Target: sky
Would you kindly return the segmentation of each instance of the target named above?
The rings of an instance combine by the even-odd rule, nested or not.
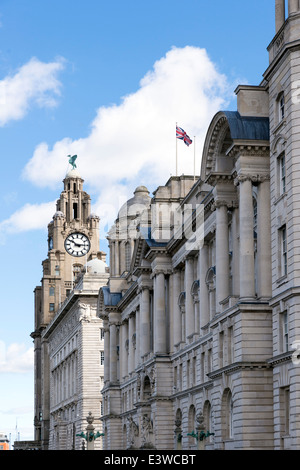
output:
[[[176,173],[176,123],[185,130],[193,141],[189,147],[178,141],[178,174],[199,174],[203,142],[210,122],[217,111],[236,109],[235,87],[239,84],[259,85],[268,66],[267,47],[275,33],[274,2],[270,0],[217,0],[210,2],[203,0],[153,0],[149,2],[140,0],[0,0],[0,208],[0,275],[1,297],[0,322],[0,430],[15,439],[26,440],[34,438],[33,419],[34,382],[33,373],[33,343],[30,334],[34,329],[34,288],[41,283],[42,271],[41,263],[47,256],[47,227],[55,211],[55,203],[63,189],[62,181],[68,169],[68,155],[76,153],[78,170],[84,180],[84,189],[92,196],[92,211],[100,216],[100,249],[107,252],[106,233],[115,219],[121,204],[131,197],[136,186],[145,185],[151,193]]]

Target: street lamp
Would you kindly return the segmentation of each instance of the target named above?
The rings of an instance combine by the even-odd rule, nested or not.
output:
[[[100,433],[98,430],[95,434],[95,429],[93,425],[94,418],[91,412],[89,412],[89,414],[86,418],[88,424],[86,428],[86,433],[82,432],[80,434],[76,434],[76,436],[80,437],[86,440],[87,444],[87,450],[94,450],[94,441],[98,438],[105,435],[103,434],[105,433]]]

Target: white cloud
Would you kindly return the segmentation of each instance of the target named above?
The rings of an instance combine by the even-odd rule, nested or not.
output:
[[[178,174],[194,174],[194,146],[196,137],[196,173],[199,174],[203,144],[209,123],[215,113],[227,105],[232,98],[232,87],[211,61],[204,49],[188,46],[184,48],[173,48],[162,58],[155,63],[152,70],[143,77],[137,91],[123,98],[120,105],[113,105],[99,108],[90,128],[90,133],[87,137],[74,140],[67,137],[55,143],[51,150],[45,141],[37,146],[32,157],[24,168],[23,177],[37,186],[59,189],[68,164],[67,155],[77,154],[78,170],[93,191],[93,209],[101,218],[101,231],[109,229],[119,208],[131,195],[135,187],[142,184],[153,190],[159,185],[164,184],[171,174],[175,176],[176,166],[176,146],[175,129],[176,123],[185,129],[194,142],[189,148],[181,141],[177,141],[178,157]],[[26,205],[0,224],[0,243],[6,232],[19,232],[35,229],[46,228],[54,212],[54,202],[35,205]]]
[[[44,63],[33,57],[29,62],[24,65],[13,75],[6,77],[0,81],[0,127],[12,120],[18,120],[24,117],[30,108],[34,103],[40,107],[53,107],[57,105],[57,98],[60,94],[61,84],[57,77],[58,73],[64,68],[64,61],[62,58],[50,63]]]
[[[0,223],[0,244],[5,242],[5,238],[6,234],[11,233],[18,233],[27,231],[31,230],[42,229],[46,229],[48,224],[51,220],[54,214],[56,201],[44,203],[38,204],[26,204],[7,219]]]
[[[230,88],[225,76],[219,73],[204,49],[188,46],[184,48],[173,48],[162,58],[155,63],[153,69],[144,76],[137,91],[123,98],[121,104],[99,108],[91,127],[90,133],[87,137],[74,140],[67,137],[59,141],[50,149],[47,143],[43,142],[37,146],[32,157],[24,169],[24,177],[38,186],[55,188],[65,175],[68,154],[78,154],[78,168],[83,178],[101,194],[107,194],[107,200],[101,199],[102,203],[108,202],[112,195],[111,187],[123,185],[129,187],[136,184],[151,184],[154,190],[156,184],[164,184],[171,174],[175,174],[176,147],[175,128],[176,122],[187,132],[192,139],[196,136],[196,171],[199,175],[202,146],[209,123],[214,114],[232,98],[229,92]],[[194,148],[185,146],[182,141],[178,141],[178,173],[193,174],[194,168]]]
[[[33,363],[34,351],[33,347],[26,349],[24,344],[13,343],[6,347],[5,343],[2,341],[0,341],[0,373],[25,373],[33,370]]]

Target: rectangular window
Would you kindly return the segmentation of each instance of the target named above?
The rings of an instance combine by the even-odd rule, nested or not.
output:
[[[104,351],[101,351],[100,354],[100,364],[103,365],[104,365]]]
[[[49,296],[54,296],[55,290],[56,289],[52,286],[50,286],[49,289]]]
[[[279,231],[280,254],[280,276],[286,276],[287,274],[287,235],[286,226],[284,225]]]
[[[54,312],[55,306],[55,304],[54,303],[50,303],[49,306],[49,310],[50,312]]]
[[[104,328],[100,328],[100,340],[104,340]]]
[[[288,314],[286,311],[281,314],[282,338],[282,350],[283,352],[287,352],[289,349],[289,340],[288,321]]]
[[[280,121],[284,119],[285,115],[285,98],[283,93],[282,93],[279,99],[279,117]]]
[[[279,158],[279,181],[280,195],[285,193],[286,189],[286,177],[285,158],[285,154],[282,154]]]

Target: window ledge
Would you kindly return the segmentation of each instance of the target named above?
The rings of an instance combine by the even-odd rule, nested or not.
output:
[[[285,190],[285,192],[281,194],[274,200],[273,204],[276,205],[283,199],[287,196],[287,192]]]

